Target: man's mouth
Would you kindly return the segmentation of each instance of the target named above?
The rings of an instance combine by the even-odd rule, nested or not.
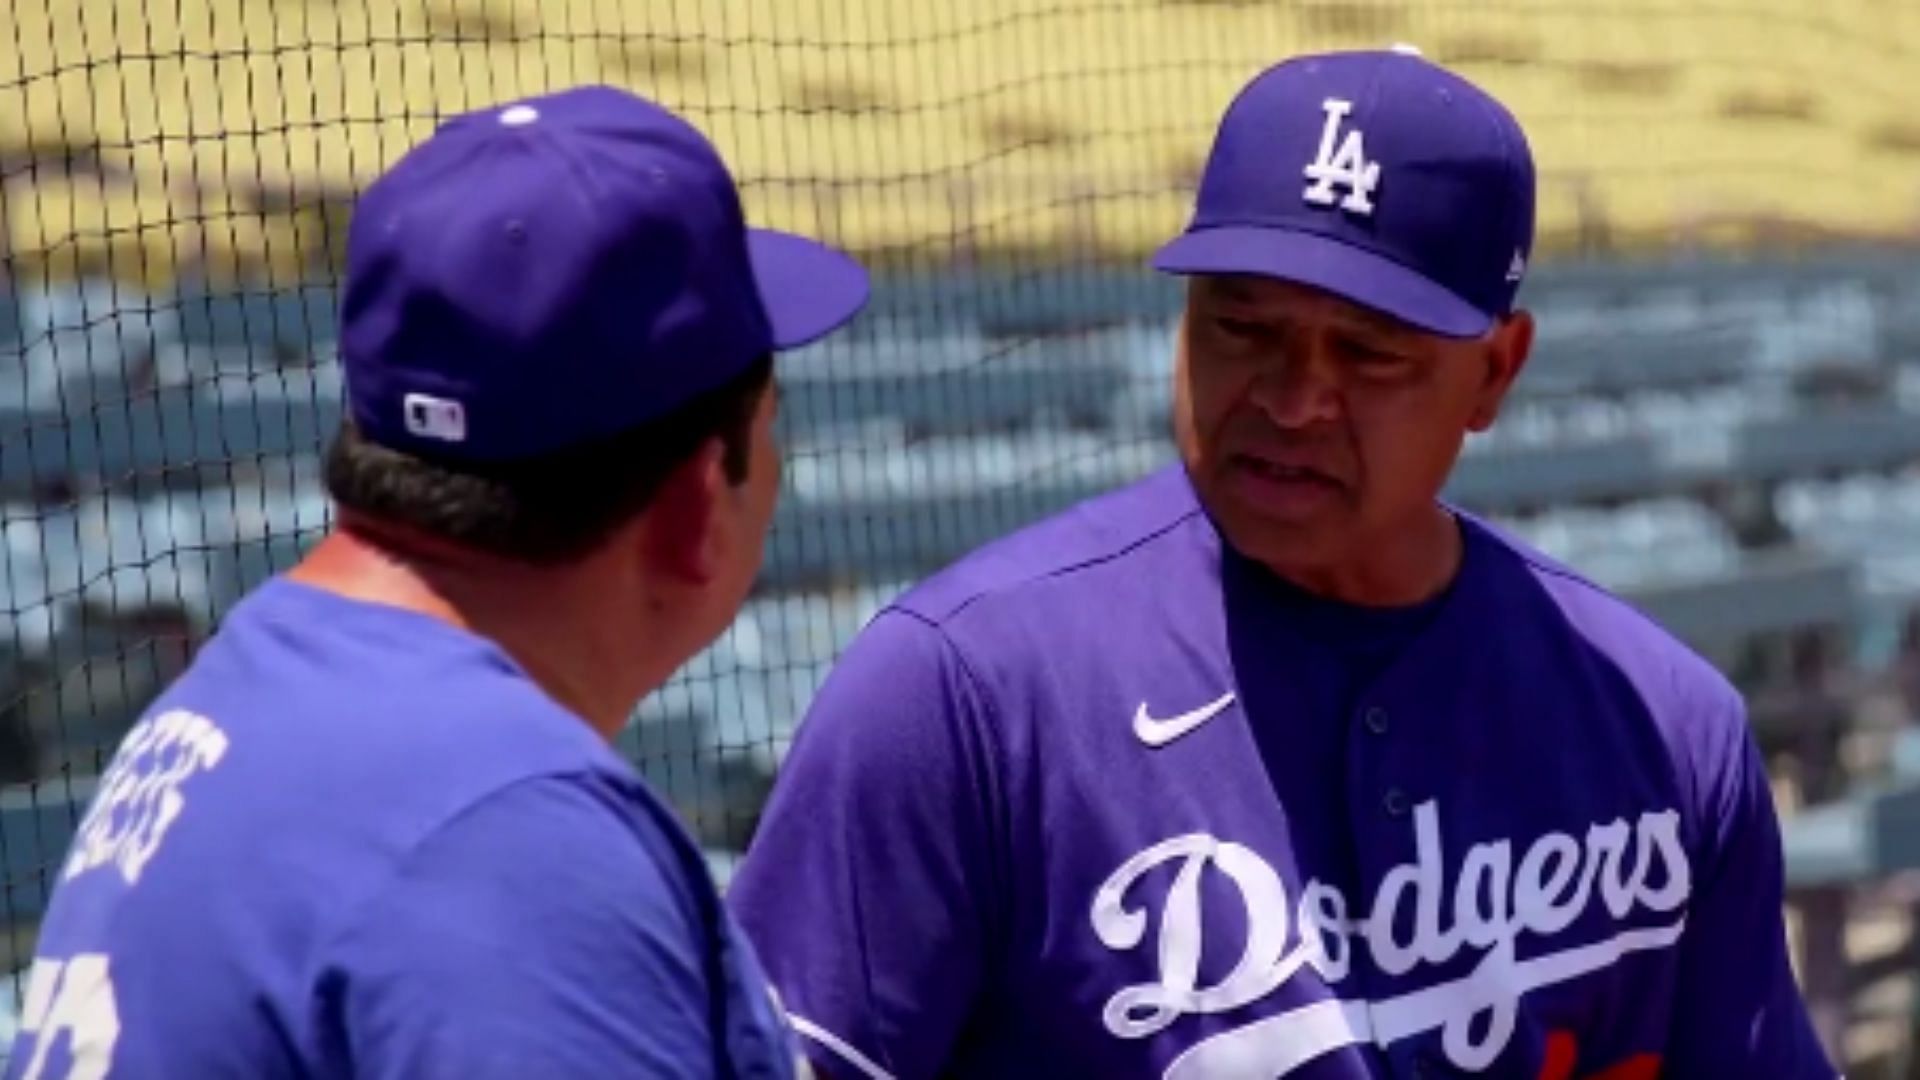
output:
[[[1341,486],[1338,480],[1326,473],[1310,467],[1285,463],[1250,455],[1239,455],[1234,459],[1235,464],[1265,479],[1291,483],[1316,483],[1336,487]]]

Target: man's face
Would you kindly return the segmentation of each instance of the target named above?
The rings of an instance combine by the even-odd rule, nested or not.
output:
[[[1176,432],[1182,456],[1205,504],[1234,548],[1288,576],[1342,575],[1409,543],[1432,543],[1435,502],[1469,432],[1488,427],[1531,342],[1531,323],[1524,314],[1508,320],[1481,340],[1456,340],[1436,336],[1317,290],[1254,277],[1199,277],[1191,281],[1176,374]]]
[[[763,563],[766,541],[775,512],[780,485],[782,460],[775,432],[778,401],[777,385],[769,383],[759,400],[752,420],[748,472],[743,483],[728,486],[722,508],[722,524],[732,539],[726,544],[715,591],[718,604],[726,611],[725,622],[730,622],[748,595]]]
[[[654,646],[665,649],[664,638],[671,637],[678,654],[675,665],[710,644],[737,616],[760,570],[780,488],[781,460],[774,431],[778,391],[770,382],[756,401],[748,430],[745,477],[736,481],[727,465],[725,446],[717,436],[673,474],[640,522],[641,560],[634,566],[643,587],[652,593],[651,608],[667,616]]]

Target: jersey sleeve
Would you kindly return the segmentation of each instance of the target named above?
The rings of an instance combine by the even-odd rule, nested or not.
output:
[[[619,1076],[698,1078],[714,1075],[715,1050],[698,910],[609,798],[586,779],[552,777],[521,782],[494,795],[437,829],[407,857],[396,876],[355,911],[328,949],[322,999],[340,1052],[366,1080]]]
[[[1779,824],[1762,759],[1747,727],[1744,708],[1729,687],[1726,700],[1717,706],[1721,744],[1714,769],[1702,781],[1704,843],[1693,872],[1694,891],[1681,953],[1672,1040],[1662,1074],[1677,1076],[1766,1076],[1789,1080],[1832,1080],[1839,1075],[1821,1048],[1791,969],[1784,918],[1784,865]]]
[[[876,618],[844,653],[807,712],[728,895],[728,903],[762,959],[809,1057],[833,1078],[922,1078],[941,1073],[976,1000],[998,939],[992,805],[995,787],[985,733],[990,717],[972,675],[942,631],[906,612],[888,611]]]

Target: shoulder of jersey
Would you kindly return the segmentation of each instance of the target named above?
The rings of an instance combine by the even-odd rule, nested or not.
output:
[[[236,738],[265,741],[298,759],[300,770],[341,786],[395,784],[424,768],[433,782],[407,785],[426,799],[472,799],[531,776],[599,772],[624,781],[627,768],[599,736],[531,682],[498,651],[461,634],[393,613],[342,605],[312,593],[268,587],[237,604],[194,668],[170,689],[169,697],[225,720]],[[289,626],[321,637],[294,640],[351,675],[321,682],[309,664],[288,684],[258,662],[235,666],[229,659],[254,634],[278,635]],[[263,720],[259,704],[290,694],[294,699]]]
[[[1176,463],[1119,489],[1096,496],[982,546],[908,590],[890,605],[933,623],[943,623],[978,601],[1019,597],[1030,586],[1127,560],[1150,549],[1157,540],[1176,536],[1202,513],[1182,468]]]
[[[1624,666],[1651,673],[1657,668],[1667,681],[1683,683],[1708,696],[1738,695],[1726,677],[1704,657],[1628,599],[1543,552],[1494,523],[1467,514],[1473,524],[1524,563],[1533,580],[1550,596],[1569,623],[1597,648]]]

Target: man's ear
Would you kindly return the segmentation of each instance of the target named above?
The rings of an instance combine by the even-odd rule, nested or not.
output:
[[[1485,375],[1478,400],[1469,421],[1469,430],[1482,433],[1492,425],[1507,394],[1530,358],[1535,332],[1535,324],[1530,312],[1522,310],[1515,312],[1500,322],[1487,338],[1482,355],[1485,366]]]
[[[1197,450],[1194,419],[1192,415],[1190,339],[1192,314],[1190,304],[1182,313],[1175,329],[1173,342],[1174,358],[1169,420],[1171,432],[1175,444],[1181,452],[1190,455]]]
[[[719,438],[710,438],[692,455],[668,474],[643,517],[643,551],[652,572],[695,586],[708,583],[720,573],[727,541],[720,527],[727,487],[723,444]]]

